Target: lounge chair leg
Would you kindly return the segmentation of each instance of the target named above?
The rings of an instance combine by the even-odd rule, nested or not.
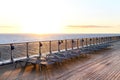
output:
[[[43,66],[39,65],[39,71],[42,71],[42,67]]]
[[[26,67],[28,63],[26,62],[24,66],[25,67]]]
[[[17,63],[16,61],[14,69],[15,67],[16,69]]]
[[[45,66],[45,73],[47,70],[47,66]]]
[[[20,63],[22,62],[19,63],[22,68],[24,66]]]

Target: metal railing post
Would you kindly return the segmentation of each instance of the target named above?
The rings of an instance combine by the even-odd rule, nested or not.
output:
[[[10,54],[11,60],[11,62],[15,61],[13,59],[13,52],[14,48],[13,44],[10,44],[11,50]]]
[[[58,52],[60,52],[60,44],[61,44],[60,40],[58,40]]]
[[[93,36],[93,43],[91,44],[95,45],[94,38]]]
[[[92,37],[91,39],[90,37],[90,44],[89,45],[91,46]]]
[[[101,45],[103,42],[103,37],[101,37]]]
[[[96,38],[96,46],[98,43],[98,38]]]
[[[41,58],[41,54],[42,56],[41,51],[42,43],[40,41],[39,43],[39,58]]]
[[[86,39],[86,48],[88,46],[87,37]]]
[[[100,36],[98,39],[98,43],[100,44]]]
[[[84,45],[83,42],[84,44],[84,39],[81,39],[81,45],[83,49]]]
[[[49,53],[51,54],[52,53],[51,48],[51,41],[49,41]]]
[[[28,47],[28,43],[26,43],[26,54],[27,58],[29,58]]]
[[[67,40],[65,40],[65,49],[67,52]]]
[[[79,47],[78,43],[79,39],[77,39],[77,44],[76,42],[77,46],[77,49],[79,49]]]
[[[98,39],[100,39],[99,42],[101,45],[101,37]]]
[[[74,40],[72,38],[71,42],[72,46],[72,51],[73,49]]]

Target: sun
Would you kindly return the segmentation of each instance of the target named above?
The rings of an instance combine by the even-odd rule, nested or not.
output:
[[[56,33],[60,33],[61,31],[61,27],[58,25],[56,25],[52,24],[54,25],[47,24],[41,25],[43,24],[40,24],[32,26],[30,25],[23,27],[23,32],[26,33],[30,33],[39,34],[43,34]]]
[[[23,19],[21,23],[21,24],[23,32],[24,33],[30,33],[41,34],[56,33],[61,33],[62,31],[62,27],[63,29],[64,25],[61,18],[59,17],[61,16],[57,16],[56,14],[56,16],[53,14],[49,15],[51,16],[47,15],[42,15],[45,17],[42,17],[38,18],[37,16],[33,17],[32,16],[29,20],[29,18],[25,18],[24,22]]]

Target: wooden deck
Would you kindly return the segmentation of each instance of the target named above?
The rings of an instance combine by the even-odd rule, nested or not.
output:
[[[35,68],[31,65],[27,67],[24,69],[19,67],[15,69],[13,64],[2,66],[0,66],[0,80],[120,80],[120,42],[116,42],[112,48],[110,49],[106,49],[98,52],[92,53],[84,57],[82,56],[78,58],[80,59],[75,59],[71,61],[65,62],[64,64],[57,66],[56,65],[48,66],[48,69],[46,70],[44,69],[41,73],[38,68]]]

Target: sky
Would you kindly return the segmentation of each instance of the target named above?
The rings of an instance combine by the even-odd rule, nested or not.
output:
[[[120,33],[120,22],[119,24],[120,18],[120,0],[0,0],[0,33],[33,33],[37,34],[56,33]]]

